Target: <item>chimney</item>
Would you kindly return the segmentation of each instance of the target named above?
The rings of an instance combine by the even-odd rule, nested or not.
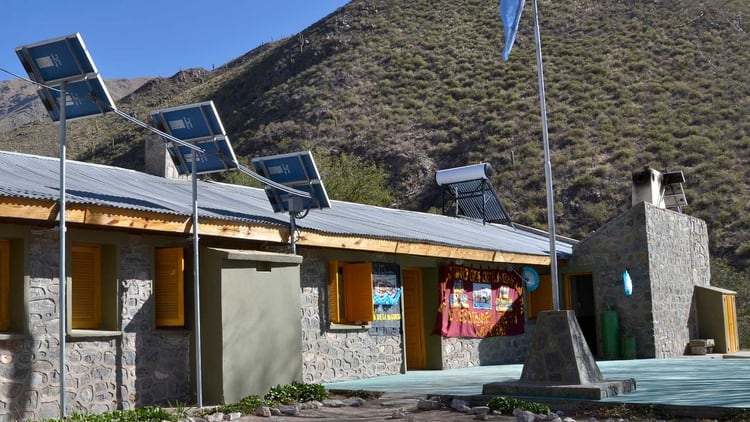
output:
[[[647,166],[641,170],[632,172],[632,204],[633,206],[641,202],[648,202],[662,209],[666,208],[675,210],[681,213],[681,207],[687,205],[687,202],[682,185],[685,181],[682,171],[667,172],[663,173]]]
[[[181,176],[178,172],[176,167],[167,151],[167,144],[160,136],[155,135],[146,137],[145,148],[145,164],[144,168],[146,173],[170,179],[175,179],[188,178],[185,176]]]
[[[658,206],[664,209],[663,202],[660,200],[661,196],[662,174],[658,171],[646,166],[641,170],[632,172],[632,205],[634,206],[641,202],[647,202]]]

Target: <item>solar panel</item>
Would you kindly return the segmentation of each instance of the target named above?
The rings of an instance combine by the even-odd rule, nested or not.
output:
[[[182,140],[187,142],[213,138],[217,136],[225,136],[226,134],[215,107],[213,101],[208,101],[199,103],[152,111],[151,116],[158,128]]]
[[[190,143],[204,150],[204,153],[197,153],[192,149],[184,145],[177,145],[173,143],[169,143],[167,149],[179,173],[185,175],[192,173],[192,160],[193,154],[196,154],[196,174],[204,174],[237,169],[238,164],[233,149],[227,137],[220,136],[212,139],[190,142]]]
[[[196,173],[203,174],[237,169],[238,165],[236,157],[212,100],[188,105],[152,111],[150,115],[156,127],[166,133],[186,143],[202,149],[205,152],[196,154]],[[180,174],[192,174],[193,154],[197,153],[187,145],[181,145],[171,141],[168,145],[168,151],[177,169]]]
[[[464,182],[454,183],[447,185],[445,190],[456,203],[460,214],[471,218],[480,219],[485,222],[505,224],[510,224],[511,222],[509,214],[503,205],[499,200],[491,184],[486,180],[475,180]]]
[[[103,114],[116,108],[84,44],[79,33],[16,48],[16,53],[30,78],[42,86],[38,93],[44,105],[53,121],[59,121],[61,116],[59,101],[63,85],[65,83],[65,118],[72,120]]]
[[[97,74],[97,70],[87,50],[79,33],[56,38],[17,48],[16,52],[25,70],[35,82],[50,85],[56,85],[64,81],[71,81],[85,79],[87,75]]]
[[[297,212],[302,210],[330,208],[331,204],[310,150],[292,153],[252,159],[252,163],[257,173],[275,182],[310,194],[310,198],[302,198],[268,185],[264,188],[268,198],[275,212]]]
[[[669,209],[676,210],[681,212],[683,206],[687,206],[687,201],[682,183],[686,182],[682,171],[675,171],[673,172],[666,172],[663,174],[662,187],[663,191],[662,193],[665,207]]]
[[[66,88],[65,114],[66,120],[74,120],[106,113],[115,107],[109,93],[100,76],[96,76],[88,79],[67,83]],[[42,89],[38,90],[38,94],[53,121],[59,121],[61,116],[60,111],[59,99],[61,94],[60,85],[53,89]]]
[[[491,166],[486,163],[436,171],[436,182],[443,187],[443,212],[446,213],[446,204],[450,202],[455,203],[455,214],[462,215],[491,223],[510,224],[511,220],[507,211],[498,198],[496,193],[490,182],[489,177],[492,173]]]

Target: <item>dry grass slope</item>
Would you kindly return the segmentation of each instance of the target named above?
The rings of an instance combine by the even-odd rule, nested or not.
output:
[[[503,36],[495,0],[356,0],[291,38],[262,46],[211,72],[196,68],[151,81],[117,104],[124,111],[144,119],[152,108],[213,99],[239,155],[246,160],[253,156],[316,147],[355,154],[388,170],[391,185],[400,193],[393,206],[422,210],[440,206],[440,193],[432,178],[436,169],[486,161],[495,167],[494,185],[516,222],[545,228],[546,222],[542,142],[531,6],[526,7],[510,62],[500,61]],[[708,221],[713,255],[727,258],[740,269],[750,263],[750,192],[746,182],[750,176],[750,73],[745,70],[750,58],[750,2],[743,0],[702,1],[696,0],[539,0],[558,231],[562,234],[581,238],[630,206],[630,172],[643,166],[684,170],[689,206],[684,211]],[[70,153],[80,159],[139,169],[142,165],[144,131],[112,116],[70,124]],[[0,148],[50,155],[57,154],[53,125],[43,122],[23,126],[0,136]]]

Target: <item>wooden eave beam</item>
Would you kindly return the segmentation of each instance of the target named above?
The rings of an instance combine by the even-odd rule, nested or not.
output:
[[[68,204],[66,211],[66,223],[73,223],[127,229],[133,229],[165,232],[188,233],[192,232],[192,216],[188,216],[158,213],[110,207],[76,204]],[[199,222],[199,234],[276,242],[283,243],[288,242],[288,229],[284,227],[275,227],[203,218]],[[38,200],[19,198],[0,198],[0,217],[42,221],[54,224],[57,220],[59,212],[56,201]]]
[[[497,251],[391,240],[327,234],[308,231],[299,231],[297,244],[304,246],[355,250],[380,253],[387,253],[486,262],[538,265],[550,265],[550,256],[512,253]],[[66,220],[70,223],[128,229],[181,233],[190,233],[192,229],[192,216],[166,214],[118,208],[76,204],[69,204],[66,210]],[[282,243],[289,243],[289,235],[287,227],[276,227],[214,219],[200,218],[199,223],[199,235],[206,235]],[[55,222],[58,216],[57,201],[51,201],[16,198],[0,198],[0,217],[29,219],[50,222]]]
[[[401,254],[449,259],[458,259],[485,262],[506,263],[536,265],[550,265],[550,260],[549,256],[500,252],[498,251],[467,248],[383,239],[374,239],[351,236],[333,235],[300,230],[297,245],[365,251],[371,252]]]
[[[68,222],[123,228],[129,228],[167,232],[173,232],[188,233],[192,232],[192,216],[174,215],[96,206],[79,207],[73,204],[66,213]],[[288,240],[288,230],[284,227],[275,227],[222,220],[205,218],[199,218],[199,235],[210,235],[243,239],[277,242],[283,243]]]
[[[56,219],[58,212],[56,201],[48,201],[20,198],[0,198],[0,217],[15,218],[21,218],[48,221],[53,221]]]

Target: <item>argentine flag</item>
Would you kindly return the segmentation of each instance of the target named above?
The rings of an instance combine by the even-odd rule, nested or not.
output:
[[[514,43],[524,5],[524,0],[500,0],[499,4],[500,16],[503,23],[505,34],[505,44],[502,57],[503,61],[508,61],[510,52]]]

